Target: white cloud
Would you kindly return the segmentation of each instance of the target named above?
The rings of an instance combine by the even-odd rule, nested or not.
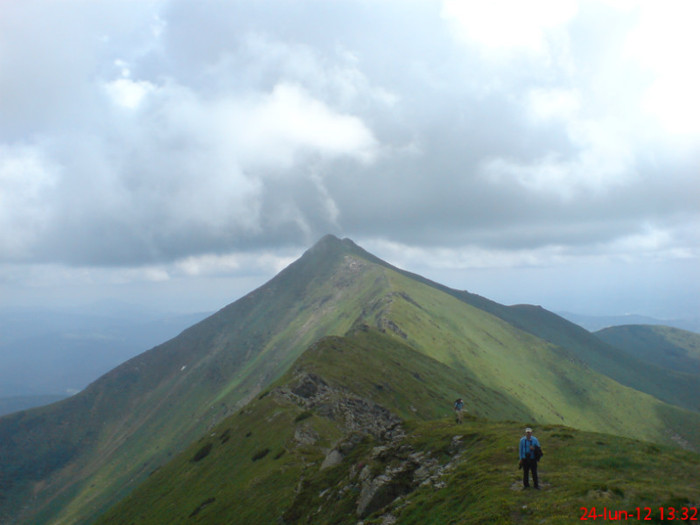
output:
[[[136,109],[147,95],[155,91],[156,86],[150,82],[141,80],[131,80],[131,72],[127,63],[121,60],[116,60],[115,64],[120,70],[120,77],[109,82],[104,83],[104,88],[111,99],[116,105],[129,109]]]
[[[537,248],[517,249],[519,250],[507,249],[487,248],[475,244],[458,247],[432,247],[428,248],[389,241],[373,239],[362,243],[364,247],[390,261],[398,267],[416,269],[420,267],[428,269],[432,272],[446,270],[452,271],[457,270],[466,271],[475,269],[494,268],[507,268],[537,266],[548,266],[570,262],[573,256],[567,253],[566,247],[559,245],[551,245]]]
[[[530,90],[527,96],[527,108],[532,119],[537,123],[550,120],[557,120],[566,122],[579,117],[581,106],[581,95],[579,91],[575,89],[564,89],[558,88],[550,89],[538,87]]]
[[[275,86],[271,93],[262,96],[256,95],[248,103],[240,104],[236,102],[227,106],[223,114],[227,116],[226,124],[232,124],[237,143],[248,165],[265,165],[275,160],[288,169],[300,154],[306,152],[329,157],[346,156],[368,163],[375,159],[377,143],[371,132],[358,117],[337,113],[321,101],[315,99],[300,86],[284,83]]]
[[[175,276],[230,276],[242,271],[250,271],[250,268],[264,269],[264,271],[271,273],[277,273],[293,262],[297,258],[288,256],[265,252],[259,253],[250,253],[237,252],[226,254],[209,254],[187,257],[168,266],[168,272]]]
[[[474,270],[528,268],[563,268],[588,264],[603,265],[610,263],[632,264],[636,262],[674,260],[687,261],[697,259],[700,255],[698,245],[691,249],[682,234],[682,228],[645,223],[636,227],[632,232],[613,236],[608,240],[599,242],[595,238],[581,246],[553,242],[542,246],[517,248],[490,248],[476,243],[459,246],[442,245],[427,247],[375,238],[362,241],[362,246],[399,267],[427,275],[433,275],[441,273],[469,272]],[[513,233],[517,235],[518,227],[512,226]],[[520,232],[530,234],[525,229]],[[585,229],[586,225],[582,223],[581,228]]]
[[[475,42],[490,48],[499,49],[522,48],[537,53],[546,52],[548,32],[568,22],[577,12],[578,2],[571,0],[531,0],[526,2],[515,0],[493,0],[488,2],[456,0],[443,0],[442,16],[453,23],[453,27],[458,37],[470,42]]]
[[[531,88],[522,100],[527,115],[535,129],[546,126],[557,126],[560,136],[567,140],[567,148],[553,147],[537,158],[524,160],[506,156],[484,160],[481,167],[481,173],[494,183],[514,181],[530,191],[544,194],[555,195],[568,201],[584,193],[605,194],[608,190],[629,184],[636,178],[635,151],[646,138],[644,130],[637,127],[639,120],[635,118],[627,118],[626,108],[616,108],[614,100],[597,98],[594,92],[581,93],[587,86],[576,89],[568,88]],[[602,105],[610,105],[615,108],[601,114],[598,108]]]
[[[21,258],[27,255],[36,239],[48,228],[51,217],[51,209],[49,203],[53,195],[52,191],[59,182],[59,169],[46,159],[39,148],[31,146],[9,146],[0,144],[0,249],[3,253],[3,257],[9,259]]]
[[[587,193],[603,195],[614,189],[631,183],[636,177],[633,154],[622,130],[617,130],[614,121],[570,121],[568,128],[568,136],[577,150],[575,154],[568,156],[552,151],[532,161],[521,161],[511,158],[496,158],[484,161],[481,167],[481,174],[495,184],[505,184],[515,182],[533,193],[555,196],[569,202],[573,199]]]
[[[126,78],[121,78],[105,84],[105,88],[114,102],[118,105],[128,109],[136,109],[147,95],[155,89],[154,85],[148,82],[142,81],[136,81]]]
[[[655,260],[684,259],[697,259],[700,255],[700,246],[687,243],[687,239],[683,239],[683,228],[676,228],[664,227],[650,223],[646,223],[640,227],[638,231],[616,239],[605,245],[602,251],[610,256],[618,257],[631,262],[644,258],[650,258]]]
[[[697,22],[700,18],[700,4],[693,0],[672,0],[663,3],[648,1],[641,2],[638,12],[639,20],[638,24],[628,36],[625,45],[625,56],[633,59],[654,76],[644,95],[643,108],[656,117],[667,132],[683,135],[693,134],[697,136],[700,132],[700,69],[695,66],[697,59],[697,51],[700,47],[700,33],[697,29]]]
[[[206,96],[172,80],[165,80],[161,86],[148,88],[148,104],[137,104],[142,93],[137,91],[135,100],[117,98],[122,105],[129,107],[128,118],[117,123],[107,136],[81,140],[79,136],[67,135],[65,141],[75,141],[80,146],[68,146],[60,152],[71,169],[56,194],[70,195],[55,205],[64,211],[58,215],[74,224],[58,222],[52,226],[58,229],[74,229],[81,245],[66,251],[79,260],[81,250],[94,252],[107,259],[123,251],[120,257],[170,258],[190,243],[201,244],[200,250],[213,249],[215,245],[226,246],[235,239],[260,233],[263,223],[281,228],[292,223],[310,239],[314,237],[305,208],[301,203],[283,202],[262,212],[266,197],[265,186],[279,179],[308,180],[315,186],[329,221],[336,221],[339,211],[323,183],[324,164],[339,158],[346,158],[366,165],[374,160],[378,144],[371,132],[358,117],[336,111],[298,86],[281,83],[267,93],[229,93],[218,96]],[[101,223],[102,230],[132,232],[124,247],[106,242],[97,231]],[[131,85],[131,71],[122,69],[120,80]],[[310,163],[320,164],[317,169],[310,169]]]

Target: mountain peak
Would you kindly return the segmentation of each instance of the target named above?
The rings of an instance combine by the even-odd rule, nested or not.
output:
[[[342,239],[332,234],[326,234],[310,249],[321,248],[327,249],[332,248],[352,247],[359,248],[351,239],[347,238]]]
[[[326,234],[315,243],[309,250],[319,250],[336,249],[342,245],[343,241],[338,237],[332,234]]]
[[[350,239],[346,238],[341,239],[335,235],[327,234],[321,238],[321,239],[304,253],[310,255],[326,257],[331,257],[345,255],[352,253],[363,256],[369,255]]]
[[[315,244],[319,245],[317,244],[333,243],[337,243],[342,242],[340,238],[332,234],[326,234]]]

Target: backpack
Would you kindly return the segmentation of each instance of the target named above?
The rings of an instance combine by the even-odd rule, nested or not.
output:
[[[535,460],[538,461],[540,460],[543,455],[543,453],[541,447],[538,445],[537,444],[534,448],[534,452]]]

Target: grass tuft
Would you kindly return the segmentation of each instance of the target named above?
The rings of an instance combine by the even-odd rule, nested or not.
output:
[[[263,458],[270,452],[270,448],[265,448],[255,453],[252,457],[252,461],[257,461]]]
[[[212,449],[213,445],[212,443],[207,443],[199,449],[191,459],[192,462],[198,462],[208,456]]]
[[[217,499],[212,497],[207,499],[200,504],[188,517],[191,518],[195,516],[201,512],[205,507],[216,501],[216,500]]]
[[[295,417],[294,422],[299,422],[309,418],[314,414],[310,411],[304,411]]]

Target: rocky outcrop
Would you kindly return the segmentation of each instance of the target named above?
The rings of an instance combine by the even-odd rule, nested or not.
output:
[[[303,415],[313,413],[337,422],[346,432],[345,437],[329,450],[318,468],[322,471],[333,468],[346,469],[347,475],[343,477],[344,481],[334,487],[328,487],[321,491],[321,505],[315,508],[322,509],[324,501],[328,504],[352,496],[356,515],[361,520],[378,512],[384,512],[383,523],[392,524],[395,520],[389,509],[395,508],[414,491],[420,487],[439,489],[445,486],[442,476],[460,460],[462,448],[462,436],[454,436],[450,444],[441,450],[448,453],[450,460],[442,463],[428,452],[414,449],[407,441],[405,432],[400,419],[388,410],[371,400],[360,397],[348,390],[332,386],[320,376],[299,369],[295,378],[288,386],[278,388],[273,391],[275,395],[304,409]],[[308,491],[313,491],[312,484],[306,481],[299,485],[296,504],[289,510],[290,514],[300,518],[297,513],[314,496]],[[302,422],[296,429],[295,440],[300,444],[313,444],[318,437]],[[356,448],[370,436],[375,445],[357,461]],[[353,453],[352,462],[347,459]]]
[[[455,436],[447,449],[452,458],[444,465],[435,458],[423,451],[417,451],[403,442],[403,436],[398,439],[393,439],[385,445],[374,447],[368,460],[374,462],[378,461],[385,466],[380,472],[373,475],[372,470],[367,463],[359,472],[350,472],[350,480],[360,485],[360,494],[357,500],[357,516],[362,518],[393,505],[402,498],[407,496],[421,486],[430,486],[436,489],[444,488],[445,484],[442,478],[445,473],[453,468],[461,455],[462,436]],[[390,513],[386,517],[390,521]]]
[[[315,374],[300,371],[291,387],[281,387],[275,390],[275,395],[288,400],[307,410],[313,410],[318,415],[337,422],[349,433],[367,434],[378,437],[401,422],[400,418],[385,408],[370,400],[359,397],[350,391],[343,388],[332,387],[322,378]]]

